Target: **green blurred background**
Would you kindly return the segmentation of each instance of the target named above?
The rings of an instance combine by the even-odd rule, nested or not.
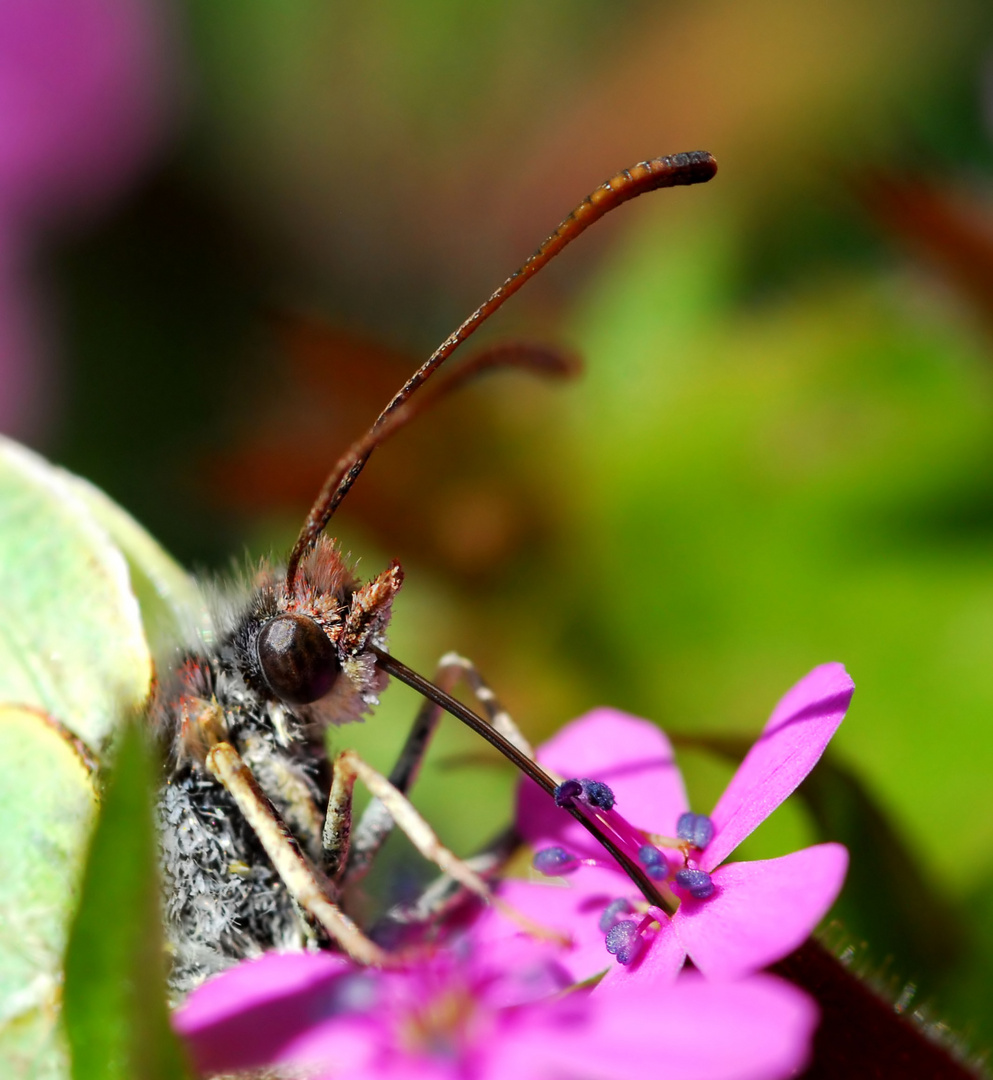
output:
[[[644,157],[690,149],[712,150],[722,169],[710,186],[651,195],[597,226],[488,325],[479,339],[528,338],[578,349],[588,365],[584,379],[558,388],[506,374],[465,392],[378,453],[334,524],[365,573],[396,556],[408,573],[391,640],[396,654],[426,673],[449,647],[472,656],[534,741],[597,703],[628,709],[682,735],[693,807],[706,812],[733,767],[734,739],[756,732],[783,691],[818,662],[844,660],[859,688],[827,769],[745,846],[757,858],[830,834],[853,847],[853,877],[837,913],[866,967],[899,990],[905,979],[978,1046],[993,1045],[993,183],[993,20],[980,2],[704,0],[691,5],[622,0],[375,2],[189,0],[171,12],[175,122],[154,166],[101,215],[52,234],[35,270],[51,332],[50,365],[28,441],[118,499],[191,568],[216,573],[251,552],[285,551],[331,463],[411,370],[601,179]],[[467,734],[445,730],[416,797],[445,840],[466,852],[508,818],[514,775]],[[395,688],[373,721],[334,734],[386,767],[417,702]]]

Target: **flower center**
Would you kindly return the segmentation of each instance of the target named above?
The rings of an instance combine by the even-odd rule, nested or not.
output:
[[[661,896],[672,905],[667,907],[669,915],[678,908],[681,894],[700,900],[709,898],[715,890],[710,874],[694,864],[695,858],[713,839],[714,824],[707,815],[685,812],[678,818],[675,837],[657,835],[635,828],[615,809],[613,794],[603,783],[584,779],[564,781],[557,790],[555,800],[573,798],[597,808],[600,821],[611,829],[621,848],[643,867],[646,875],[656,884]],[[631,964],[638,958],[645,944],[645,933],[658,926],[656,917],[647,912],[647,905],[640,900],[634,905],[624,897],[611,902],[600,917],[599,928],[605,935],[606,949],[623,965]],[[614,866],[601,858],[583,858],[557,846],[540,850],[534,856],[533,867],[547,876],[571,874],[584,865]],[[643,916],[638,920],[624,917],[631,914]]]
[[[400,1048],[410,1054],[453,1061],[461,1058],[469,1041],[477,1012],[475,999],[467,988],[447,988],[422,1001],[401,1019],[398,1027],[397,1040]]]

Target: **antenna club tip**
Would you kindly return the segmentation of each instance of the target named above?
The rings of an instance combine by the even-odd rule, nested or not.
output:
[[[292,590],[302,556],[312,547],[376,447],[418,412],[405,407],[408,400],[462,343],[514,293],[564,247],[610,210],[644,193],[667,187],[694,185],[707,182],[716,175],[718,165],[713,155],[706,151],[689,151],[643,161],[621,171],[595,189],[570,213],[527,260],[419,367],[383,410],[363,440],[359,440],[338,463],[315,502],[288,562],[285,581],[287,590]],[[521,350],[517,365],[567,377],[575,372],[577,365],[551,355],[542,358],[534,348]],[[488,366],[496,366],[492,356],[463,370],[475,373]],[[449,381],[446,390],[463,380],[456,378]],[[516,362],[498,353],[501,363]]]
[[[670,183],[685,184],[705,183],[715,176],[719,168],[715,157],[707,151],[689,151],[657,158],[649,164],[655,166],[655,170],[664,171],[671,176]]]

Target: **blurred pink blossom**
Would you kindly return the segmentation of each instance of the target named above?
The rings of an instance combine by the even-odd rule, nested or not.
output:
[[[0,0],[0,430],[26,435],[37,427],[47,389],[48,331],[39,327],[39,320],[49,321],[32,275],[43,230],[67,219],[77,220],[100,209],[130,185],[161,140],[173,110],[175,64],[168,8],[154,0]]]
[[[632,1077],[664,1075],[669,1080],[766,1080],[792,1075],[807,1062],[817,1013],[809,999],[792,985],[768,976],[755,976],[743,982],[716,984],[690,974],[647,995],[636,990],[601,996],[581,991],[535,999],[527,987],[551,988],[551,980],[526,981],[502,958],[456,950],[402,971],[358,970],[342,957],[326,953],[272,954],[237,965],[199,987],[173,1019],[203,1074],[283,1067],[313,1078],[372,1080],[628,1080]],[[506,994],[516,981],[524,996]]]
[[[0,0],[0,212],[21,219],[89,208],[120,192],[135,176],[159,138],[169,108],[172,61],[163,6],[151,0]]]

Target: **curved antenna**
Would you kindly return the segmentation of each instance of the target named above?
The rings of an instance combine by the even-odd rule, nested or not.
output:
[[[577,356],[553,347],[529,343],[511,343],[498,344],[482,350],[460,367],[444,376],[434,384],[430,393],[423,394],[414,401],[405,401],[388,414],[383,414],[372,428],[352,444],[339,459],[320,492],[315,506],[327,505],[327,520],[345,495],[372,451],[400,429],[454,391],[483,374],[501,368],[518,368],[546,377],[570,378],[580,373],[583,366]],[[286,588],[292,589],[299,559],[312,547],[312,542],[303,547],[298,539],[287,571]],[[351,476],[347,486],[340,481],[347,476]]]
[[[526,262],[501,284],[488,299],[447,338],[397,392],[381,413],[364,438],[358,441],[336,465],[310,511],[288,560],[286,579],[287,590],[292,589],[300,559],[311,549],[376,447],[387,435],[409,420],[409,413],[400,425],[391,419],[404,407],[411,396],[457,348],[511,296],[574,239],[607,213],[628,200],[655,189],[708,182],[716,174],[717,164],[711,153],[696,151],[644,161],[619,173],[601,185],[581,202],[545,240]]]

